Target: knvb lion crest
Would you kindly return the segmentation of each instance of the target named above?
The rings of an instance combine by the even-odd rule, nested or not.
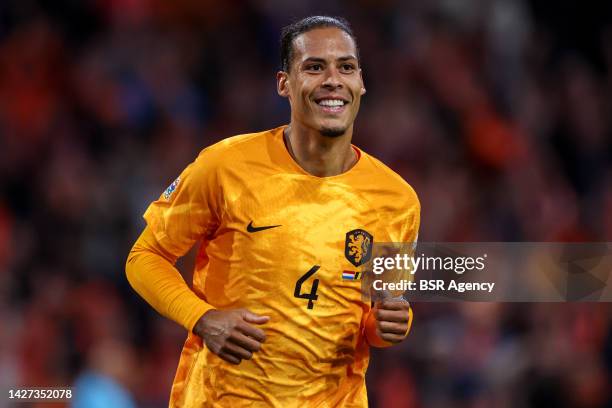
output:
[[[345,257],[355,266],[359,266],[367,262],[371,258],[372,252],[373,236],[365,230],[360,229],[356,229],[346,233],[345,248]]]

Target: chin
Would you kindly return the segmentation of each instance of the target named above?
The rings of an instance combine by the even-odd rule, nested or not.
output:
[[[323,126],[320,130],[320,134],[324,136],[332,138],[339,137],[345,134],[347,130],[347,128],[346,127],[330,126]]]

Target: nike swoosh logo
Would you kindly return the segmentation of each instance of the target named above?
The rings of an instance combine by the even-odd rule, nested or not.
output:
[[[252,221],[248,224],[247,228],[247,232],[252,233],[253,233],[265,230],[282,226],[283,225],[273,225],[269,226],[255,227],[252,225]]]

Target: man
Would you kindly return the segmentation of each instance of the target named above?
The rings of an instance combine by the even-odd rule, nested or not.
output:
[[[290,101],[291,124],[270,131],[233,137],[206,148],[144,214],[148,225],[130,253],[126,269],[130,283],[156,310],[183,325],[189,331],[172,389],[170,407],[246,406],[301,407],[367,407],[365,380],[370,345],[381,347],[401,342],[410,330],[412,315],[408,303],[402,300],[385,300],[372,307],[362,301],[359,273],[369,259],[373,242],[414,242],[418,233],[420,205],[412,188],[380,162],[352,145],[353,125],[364,90],[355,37],[345,20],[320,16],[307,18],[285,28],[281,40],[282,69],[277,75],[278,93]],[[202,242],[196,261],[192,291],[172,264],[198,241]]]

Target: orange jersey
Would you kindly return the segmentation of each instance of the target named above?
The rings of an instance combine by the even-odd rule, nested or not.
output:
[[[269,131],[232,137],[207,148],[147,210],[144,216],[160,245],[169,253],[177,257],[184,255],[199,239],[202,243],[196,261],[193,290],[212,307],[219,309],[245,308],[257,314],[270,316],[269,322],[259,327],[265,331],[267,338],[260,351],[238,365],[231,365],[209,351],[198,336],[190,333],[183,348],[171,395],[170,407],[246,406],[301,407],[367,407],[365,376],[369,358],[369,347],[364,334],[364,322],[371,305],[363,302],[358,272],[373,242],[413,242],[417,237],[420,207],[416,194],[408,184],[378,160],[361,151],[358,162],[344,174],[328,177],[316,177],[305,172],[291,157],[283,142],[283,127]]]

